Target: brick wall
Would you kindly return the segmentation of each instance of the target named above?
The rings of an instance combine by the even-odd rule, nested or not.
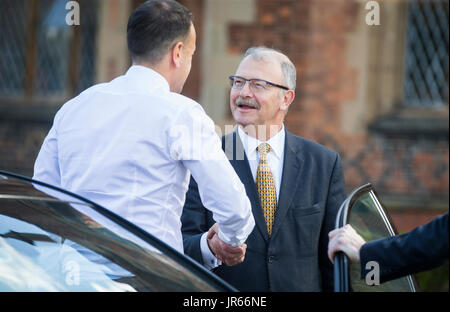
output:
[[[41,145],[51,125],[47,123],[25,121],[13,120],[8,121],[4,120],[0,120],[0,169],[28,176],[32,176],[33,172],[34,161],[38,154]]]
[[[353,97],[358,87],[357,81],[358,73],[347,64],[345,35],[354,27],[357,11],[357,5],[351,1],[282,1],[260,0],[256,4],[258,8],[258,20],[254,25],[230,25],[230,51],[241,53],[251,46],[264,45],[278,49],[287,54],[297,67],[297,81],[296,98],[286,118],[286,123],[290,131],[316,141],[329,134],[341,144],[346,144],[346,138],[335,136],[339,125],[336,119],[343,102]]]
[[[287,54],[297,67],[297,81],[296,98],[290,109],[285,121],[287,129],[296,134],[318,142],[340,153],[343,163],[348,191],[360,185],[368,182],[372,183],[391,214],[400,231],[407,231],[448,209],[449,165],[448,137],[418,136],[414,137],[368,132],[369,124],[364,125],[365,131],[348,134],[341,128],[340,117],[345,104],[355,99],[359,88],[365,87],[360,84],[361,73],[348,62],[349,33],[353,32],[360,22],[361,1],[308,0],[302,1],[288,1],[256,0],[257,18],[255,23],[250,25],[234,24],[229,25],[230,46],[228,48],[231,53],[242,53],[251,46],[264,45],[278,49]]]
[[[311,0],[255,0],[256,12],[255,24],[231,23],[228,28],[229,40],[228,53],[241,54],[250,46],[263,45],[279,49],[287,54],[297,67],[298,80],[295,100],[286,118],[287,129],[296,134],[318,142],[338,152],[342,158],[348,191],[364,183],[371,182],[385,204],[392,213],[399,230],[406,231],[448,209],[449,165],[449,153],[448,136],[429,136],[388,135],[369,131],[369,125],[365,125],[365,131],[350,133],[343,131],[339,118],[348,102],[354,100],[361,85],[361,73],[348,62],[349,35],[360,22],[358,13],[362,5],[361,1]],[[51,117],[46,123],[29,120],[4,119],[0,108],[0,168],[32,176],[33,164],[41,144],[51,125]],[[194,58],[192,71],[183,91],[184,94],[198,100],[202,81],[200,66],[201,52],[203,9],[206,0],[182,0],[184,4],[194,13],[197,32],[197,52]]]

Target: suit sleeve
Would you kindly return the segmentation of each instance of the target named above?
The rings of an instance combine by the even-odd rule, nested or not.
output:
[[[336,154],[328,190],[326,206],[323,224],[320,235],[319,250],[319,262],[321,270],[322,284],[322,290],[326,292],[332,292],[334,289],[334,274],[333,272],[334,268],[328,257],[327,251],[328,249],[328,233],[334,229],[337,213],[342,203],[346,197],[346,193],[345,182],[340,158],[338,154]]]
[[[411,274],[432,269],[441,265],[448,259],[449,238],[448,221],[448,211],[446,214],[438,217],[429,223],[418,227],[409,233],[381,239],[366,243],[360,250],[360,259],[363,279],[372,267],[365,269],[367,262],[372,261],[378,262],[380,271],[380,283],[399,278]]]
[[[181,218],[182,224],[182,232],[183,236],[184,252],[199,263],[204,264],[200,245],[200,241],[202,234],[208,231],[210,227],[214,224],[211,213],[203,206],[198,190],[197,182],[191,177],[188,191],[186,195],[186,199]]]

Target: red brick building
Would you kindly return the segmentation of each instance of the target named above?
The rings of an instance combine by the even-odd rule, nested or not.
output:
[[[298,70],[296,98],[286,118],[286,129],[296,134],[316,141],[340,153],[343,161],[348,191],[364,183],[371,182],[393,217],[400,231],[406,231],[429,220],[448,209],[449,167],[448,121],[448,0],[388,0],[370,1],[360,0],[179,0],[194,13],[198,39],[193,68],[183,93],[199,101],[218,125],[233,124],[228,106],[228,75],[233,74],[245,50],[252,46],[263,45],[281,50],[291,58]],[[58,1],[6,0],[0,1],[0,73],[0,168],[32,176],[33,163],[57,109],[68,99],[94,83],[106,81],[125,72],[130,63],[125,40],[127,18],[133,8],[142,1],[122,0],[93,1],[79,0],[81,11],[80,26],[67,26],[58,21],[67,13]],[[379,26],[374,16],[378,12]]]

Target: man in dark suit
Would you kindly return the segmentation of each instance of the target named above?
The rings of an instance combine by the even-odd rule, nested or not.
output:
[[[360,262],[361,266],[361,278],[364,279],[370,270],[366,268],[366,264],[371,261],[377,262],[379,266],[379,279],[380,283],[399,278],[408,275],[432,269],[441,265],[448,261],[449,243],[449,212],[436,218],[427,224],[418,227],[408,233],[367,242],[348,224],[341,228],[334,230],[329,233],[330,240],[329,245],[329,256],[330,260],[334,261],[334,254],[338,251],[342,251],[354,262]]]
[[[336,214],[345,197],[345,184],[339,155],[316,143],[294,135],[285,130],[283,122],[286,113],[295,96],[296,69],[290,60],[281,52],[258,46],[247,51],[236,72],[235,76],[231,76],[230,108],[238,126],[236,130],[222,138],[222,146],[231,163],[244,185],[251,203],[256,226],[246,241],[247,247],[244,261],[240,254],[235,255],[223,249],[216,239],[217,229],[210,213],[203,207],[196,183],[192,177],[182,216],[182,228],[185,253],[212,270],[219,276],[241,291],[320,291],[333,289],[333,267],[327,256],[328,232],[334,228]]]

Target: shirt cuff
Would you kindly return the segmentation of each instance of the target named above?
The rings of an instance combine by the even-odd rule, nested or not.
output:
[[[208,246],[206,236],[207,238],[207,232],[205,232],[201,237],[200,241],[200,245],[202,256],[203,261],[205,268],[209,270],[213,269],[222,264],[222,262],[216,258]]]
[[[252,231],[255,225],[255,223],[254,218],[252,213],[250,213],[250,215],[246,224],[236,233],[236,231],[230,235],[225,233],[222,228],[219,222],[219,226],[218,237],[225,243],[232,246],[233,247],[240,246],[245,242]]]

